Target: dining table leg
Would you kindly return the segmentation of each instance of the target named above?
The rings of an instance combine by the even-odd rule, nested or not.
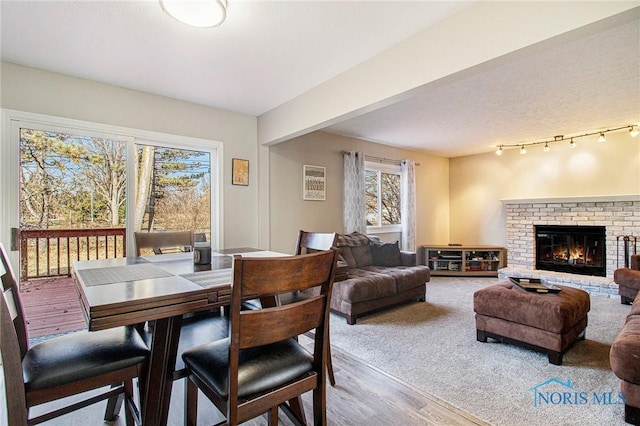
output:
[[[173,374],[175,366],[182,322],[182,315],[159,319],[153,323],[152,337],[149,361],[145,386],[142,388],[144,393],[142,397],[142,419],[144,425],[155,425],[162,426],[167,425],[173,380]]]

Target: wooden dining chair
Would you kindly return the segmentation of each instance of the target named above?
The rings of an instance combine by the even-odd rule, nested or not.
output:
[[[149,249],[153,250],[154,254],[163,254],[181,251],[192,251],[194,244],[194,232],[192,231],[166,231],[144,232],[134,232],[136,256],[141,256],[144,249]]]
[[[309,232],[301,230],[298,233],[296,244],[296,255],[328,250],[336,247],[338,235],[335,233]],[[327,345],[327,370],[329,381],[332,386],[336,385],[332,362],[330,339],[329,338]],[[304,297],[305,293],[298,292],[295,297]],[[284,304],[285,298],[281,298]]]
[[[313,417],[315,425],[326,425],[326,347],[328,335],[329,302],[336,266],[337,252],[332,250],[307,255],[271,258],[255,258],[234,256],[234,275],[232,288],[229,337],[185,351],[182,356],[188,371],[185,424],[197,425],[198,388],[202,391],[225,416],[227,424],[235,425],[268,412],[270,426],[278,424],[278,406],[300,423],[307,424],[299,395],[313,390]],[[285,305],[252,310],[241,310],[242,299],[252,299],[300,290],[320,286],[319,295]],[[310,352],[297,341],[296,336],[314,330],[313,346]]]
[[[109,398],[104,420],[111,421],[118,415],[123,401],[125,402],[126,422],[128,426],[140,421],[134,398],[133,379],[145,374],[149,351],[143,340],[133,327],[123,327],[94,332],[82,331],[48,339],[30,347],[24,312],[16,279],[9,262],[4,246],[0,243],[0,270],[3,297],[0,297],[0,345],[2,349],[2,364],[7,403],[8,425],[21,426],[37,424]],[[112,387],[98,395],[93,394],[81,401],[70,402],[64,407],[30,418],[30,407],[108,386]]]

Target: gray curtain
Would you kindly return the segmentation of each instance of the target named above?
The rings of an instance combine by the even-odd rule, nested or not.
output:
[[[344,152],[344,195],[343,216],[344,232],[348,234],[354,232],[366,233],[366,219],[365,180],[364,155],[360,152],[352,152]]]
[[[415,177],[415,162],[411,160],[405,160],[401,162],[401,208],[402,236],[401,240],[402,244],[402,250],[411,251],[416,251],[416,200]]]

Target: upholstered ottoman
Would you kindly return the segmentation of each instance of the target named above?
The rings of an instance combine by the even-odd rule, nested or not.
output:
[[[549,363],[561,366],[564,351],[580,338],[584,339],[587,322],[587,314],[590,309],[590,299],[587,292],[573,287],[559,286],[562,290],[557,293],[541,293],[529,292],[510,282],[505,281],[474,292],[474,308],[478,341],[486,342],[488,337],[503,342],[522,346],[548,354]]]

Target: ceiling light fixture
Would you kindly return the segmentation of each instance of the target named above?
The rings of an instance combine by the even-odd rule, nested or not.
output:
[[[192,26],[204,28],[215,27],[221,25],[224,21],[226,17],[227,5],[227,0],[159,0],[162,10],[173,18],[181,22]]]
[[[640,132],[637,128],[640,125],[632,124],[609,129],[592,132],[566,137],[563,135],[559,135],[555,136],[551,139],[535,142],[508,144],[502,144],[497,146],[496,154],[501,156],[503,149],[516,148],[520,148],[520,154],[526,154],[526,147],[540,144],[544,145],[543,151],[547,153],[550,149],[549,143],[557,142],[571,139],[570,140],[570,147],[574,149],[577,145],[574,139],[591,136],[598,135],[598,142],[606,142],[605,133],[618,131],[624,129],[628,129],[630,137],[636,137]]]

